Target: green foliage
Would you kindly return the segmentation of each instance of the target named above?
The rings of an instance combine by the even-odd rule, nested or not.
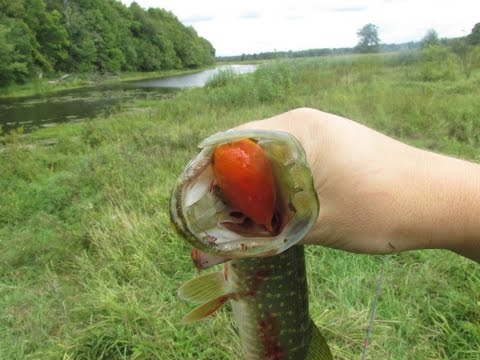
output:
[[[452,51],[456,56],[461,67],[462,71],[467,79],[470,77],[474,68],[480,66],[480,45],[474,46],[469,43],[468,39],[464,38],[460,38],[453,41],[450,46]]]
[[[0,68],[3,70],[0,74],[0,86],[8,85],[13,82],[26,82],[35,70],[35,57],[40,58],[33,44],[34,40],[27,25],[21,20],[5,17],[0,14],[0,45],[5,52],[1,56],[4,61],[0,64]]]
[[[261,66],[254,74],[255,79],[254,88],[256,92],[257,98],[260,102],[268,102],[276,100],[288,100],[289,95],[291,94],[292,86],[292,68],[286,61],[276,61],[269,66]]]
[[[209,91],[207,93],[210,97],[215,99],[224,106],[235,107],[240,109],[251,106],[274,101],[283,101],[286,105],[292,101],[293,69],[286,61],[281,60],[277,60],[265,65],[260,65],[252,76],[235,76],[227,71],[225,74],[219,74],[218,80],[215,76],[207,87]]]
[[[440,45],[440,40],[438,34],[435,29],[429,29],[421,41],[421,46],[423,49],[427,48],[431,46],[436,46]]]
[[[249,120],[265,118],[296,107],[308,106],[345,116],[413,145],[480,162],[480,121],[478,115],[480,104],[480,73],[474,68],[470,78],[445,79],[435,82],[409,76],[420,72],[423,59],[416,61],[414,55],[389,54],[320,58],[265,63],[253,74],[233,77],[207,89],[188,89],[171,99],[144,101],[141,113],[126,112],[84,123],[71,123],[26,134],[19,132],[4,136],[0,159],[0,359],[166,359],[224,360],[241,358],[239,339],[228,309],[194,326],[184,326],[179,321],[191,308],[176,298],[177,288],[196,273],[189,257],[189,246],[175,232],[170,223],[168,211],[169,194],[178,174],[197,151],[196,144],[209,134],[236,126]],[[449,252],[424,250],[390,256],[368,354],[373,359],[478,359],[480,352],[480,269],[478,265]],[[326,337],[336,359],[354,359],[361,353],[381,259],[376,256],[363,256],[317,247],[308,247],[307,252],[311,315]],[[46,147],[40,141],[55,138],[57,143]]]
[[[186,68],[195,68],[213,63],[215,51],[208,41],[198,36],[193,28],[184,26],[173,14],[161,9],[144,10],[135,2],[128,8],[120,2],[109,0],[87,1],[23,0],[11,2],[0,0],[0,58],[0,86],[12,83],[20,83],[44,74],[53,74],[59,72],[86,72],[117,73],[121,71],[153,71]]]
[[[218,73],[214,76],[208,80],[205,86],[207,88],[212,88],[223,87],[227,85],[232,82],[236,74],[235,73],[230,67],[225,67],[227,68],[220,69]]]
[[[357,35],[360,40],[356,46],[355,50],[360,53],[373,53],[379,51],[380,41],[378,34],[378,26],[370,23],[365,25],[357,31]]]
[[[8,41],[7,37],[9,30],[5,25],[0,24],[0,84],[7,84],[11,81],[10,77],[11,61],[12,53],[15,47]]]
[[[467,37],[468,42],[472,45],[480,45],[480,22],[478,23],[476,23],[470,34]]]
[[[431,45],[421,50],[421,74],[422,80],[426,81],[453,80],[455,77],[455,63],[452,55],[444,45]]]

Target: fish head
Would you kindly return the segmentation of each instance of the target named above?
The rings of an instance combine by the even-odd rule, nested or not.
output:
[[[296,244],[306,235],[317,219],[319,211],[319,203],[312,176],[303,148],[294,136],[286,132],[259,130],[231,130],[211,135],[199,144],[200,153],[189,162],[179,177],[172,191],[170,202],[171,219],[177,229],[193,247],[213,255],[231,259],[258,256],[273,256]],[[273,175],[272,195],[267,195],[268,201],[274,200],[273,210],[258,203],[261,213],[249,210],[252,204],[243,205],[241,198],[234,203],[225,197],[227,192],[218,187],[218,170],[214,165],[215,150],[232,143],[245,143],[245,139],[255,143],[261,148],[267,159]],[[264,193],[268,193],[261,178],[255,181]],[[270,219],[266,225],[263,221],[251,219]],[[240,184],[237,191],[242,191]],[[262,213],[269,213],[263,217]]]

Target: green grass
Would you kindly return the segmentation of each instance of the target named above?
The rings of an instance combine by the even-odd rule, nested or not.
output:
[[[84,123],[64,124],[22,136],[4,136],[0,158],[0,359],[241,359],[239,341],[228,307],[208,320],[191,326],[180,325],[180,319],[191,307],[176,299],[176,288],[196,274],[189,259],[189,246],[176,234],[169,221],[168,209],[169,193],[177,175],[196,152],[196,144],[211,133],[237,125],[248,120],[263,118],[300,106],[310,106],[349,117],[410,144],[480,162],[480,74],[477,68],[469,80],[464,80],[459,71],[455,78],[426,82],[422,80],[420,64],[400,55],[309,59],[265,64],[254,74],[238,77],[226,76],[209,88],[185,90],[174,98],[160,101],[142,102],[142,112],[122,113]],[[445,251],[419,251],[390,256],[387,264],[383,291],[368,353],[369,359],[478,359],[480,355],[480,272],[478,264]],[[357,255],[311,246],[307,251],[312,317],[323,331],[337,359],[352,359],[360,356],[382,257]],[[50,146],[37,145],[40,140],[54,138],[59,142]]]

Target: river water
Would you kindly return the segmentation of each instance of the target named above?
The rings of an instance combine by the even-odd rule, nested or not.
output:
[[[173,96],[179,89],[183,88],[204,86],[208,80],[222,70],[229,68],[237,74],[243,74],[255,71],[255,65],[228,65],[189,74],[124,82],[111,85],[102,85],[61,91],[50,94],[16,98],[0,98],[0,132],[7,132],[21,126],[28,132],[37,128],[52,126],[59,123],[81,121],[112,112],[119,106],[128,106],[128,103],[138,99],[162,99]]]

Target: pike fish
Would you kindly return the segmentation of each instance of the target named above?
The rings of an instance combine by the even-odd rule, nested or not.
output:
[[[332,359],[329,347],[310,317],[308,303],[308,290],[303,246],[298,244],[315,222],[319,212],[319,204],[303,148],[293,136],[285,132],[251,130],[247,131],[229,131],[211,136],[198,145],[203,149],[187,166],[179,178],[172,192],[170,210],[173,224],[193,247],[192,258],[197,268],[202,269],[224,262],[224,271],[207,273],[189,280],[178,289],[179,298],[198,304],[182,321],[188,323],[203,319],[214,313],[229,301],[232,305],[235,321],[239,331],[244,357],[248,360],[276,360],[291,359],[323,360]]]

